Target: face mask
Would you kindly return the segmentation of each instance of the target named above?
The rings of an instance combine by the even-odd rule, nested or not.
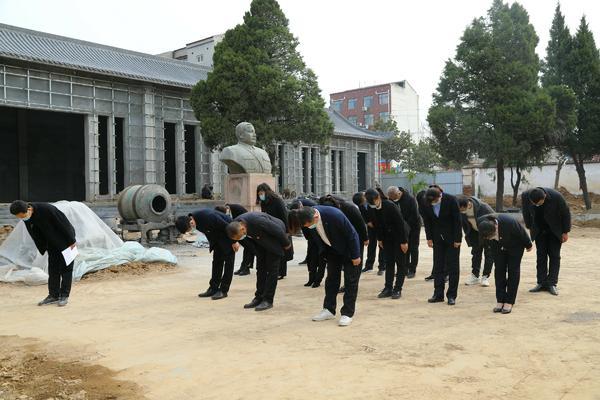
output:
[[[261,194],[260,196],[259,194],[259,198],[261,201],[265,201],[266,200],[266,196],[265,194]]]
[[[28,212],[27,217],[22,218],[21,220],[25,222],[26,221],[30,220],[31,216],[31,213],[29,213]]]
[[[377,208],[377,206],[373,204],[368,204],[369,208],[370,208],[374,209]]]
[[[243,240],[248,236],[245,234],[241,236],[239,240],[238,238],[238,241],[242,241]]]
[[[441,203],[441,199],[438,200],[431,203],[433,205],[431,206],[436,205],[437,205]]]
[[[317,227],[317,223],[315,223],[311,225],[307,228],[312,229],[316,229]]]
[[[467,210],[462,211],[464,210],[459,211],[463,214],[467,214]]]
[[[543,205],[543,203],[539,203],[541,204],[533,204],[537,207],[539,207]]]
[[[226,215],[231,216],[232,216],[231,211],[228,210],[226,213]]]

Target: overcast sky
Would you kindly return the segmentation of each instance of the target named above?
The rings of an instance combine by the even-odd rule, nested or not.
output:
[[[424,120],[446,59],[453,56],[460,37],[473,18],[483,15],[492,4],[492,0],[285,0],[279,0],[280,4],[290,22],[290,29],[300,42],[299,49],[306,62],[317,74],[323,95],[327,100],[329,93],[380,83],[407,80],[420,94],[420,119]],[[252,0],[196,0],[192,1],[124,0],[80,1],[60,0],[0,0],[0,21],[8,24],[153,54],[182,47],[187,43],[225,31],[241,22]],[[563,0],[561,6],[571,33],[576,30],[582,15],[586,15],[598,46],[600,42],[600,0]],[[543,59],[556,3],[552,0],[522,0],[539,37],[538,54]]]

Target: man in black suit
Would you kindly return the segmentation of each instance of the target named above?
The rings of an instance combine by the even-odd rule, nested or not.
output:
[[[249,275],[254,263],[254,250],[251,241],[246,240],[239,243],[244,247],[242,262],[239,269],[233,273],[235,275],[244,276]],[[248,212],[246,208],[238,204],[226,204],[223,206],[216,206],[215,209],[228,215],[233,219],[237,218],[239,216]]]
[[[295,200],[294,200],[290,206],[290,209],[298,209],[298,203],[302,206],[306,206],[313,207],[319,204],[315,201],[309,198],[303,197],[299,197]],[[308,265],[308,256],[309,250],[307,247],[307,254],[304,260],[299,263],[299,265]],[[310,243],[308,243],[308,246],[310,246]]]
[[[61,307],[67,305],[71,289],[74,260],[67,265],[62,252],[68,248],[74,249],[76,242],[75,229],[62,212],[53,205],[46,203],[27,203],[18,199],[10,205],[10,213],[23,221],[40,254],[48,253],[48,287],[49,295],[43,300],[38,303],[38,306],[56,304]]]
[[[511,312],[516,299],[520,278],[520,269],[521,261],[525,248],[528,252],[532,250],[532,241],[524,228],[512,214],[489,214],[479,218],[477,222],[481,238],[490,244],[496,266],[495,271],[495,279],[497,304],[493,311],[497,313],[507,314]]]
[[[257,265],[257,279],[255,296],[252,301],[243,307],[247,309],[253,308],[257,311],[262,311],[272,308],[277,285],[280,262],[292,248],[291,242],[286,231],[286,225],[279,219],[262,212],[249,212],[238,217],[226,227],[228,237],[238,242],[247,238],[254,243]]]
[[[186,233],[195,229],[203,233],[207,238],[209,242],[209,251],[213,252],[212,271],[208,289],[204,292],[197,295],[202,298],[210,297],[214,300],[226,298],[232,281],[235,258],[235,253],[239,248],[239,244],[234,242],[226,236],[225,227],[232,221],[231,217],[218,211],[211,209],[202,209],[191,213],[187,216],[182,216],[178,217],[175,224],[180,233]]]
[[[424,211],[427,206],[426,199],[425,201],[426,190],[420,190],[415,196],[416,201],[418,206],[418,211],[421,218],[421,221],[424,221]],[[425,276],[425,281],[430,281],[434,280],[433,273],[433,265],[432,268],[430,275],[429,274],[426,278]]]
[[[374,217],[370,211],[365,196],[363,192],[359,192],[354,195],[352,201],[359,209],[364,221],[367,225],[367,237],[368,241],[366,261],[363,257],[364,253],[364,249],[361,249],[361,268],[363,265],[363,259],[364,261],[364,267],[361,272],[372,271],[377,253],[378,248],[377,241],[377,234],[372,220]],[[383,250],[379,248],[378,261],[378,275],[383,275],[385,268],[385,259]]]
[[[326,264],[325,257],[320,250],[318,240],[309,232],[311,232],[308,228],[302,227],[302,231],[303,235],[307,241],[307,249],[306,262],[309,275],[308,282],[303,286],[315,288],[319,287],[324,276]],[[309,199],[303,199],[296,199],[291,205],[290,210],[296,210],[301,209],[306,206],[309,207],[316,206],[317,203]]]
[[[476,197],[472,196],[458,195],[457,199],[461,215],[461,220],[467,246],[471,247],[472,261],[472,273],[470,279],[464,284],[469,285],[480,284],[485,287],[490,286],[489,277],[492,271],[493,263],[493,257],[490,253],[489,246],[484,246],[484,242],[480,237],[477,225],[477,221],[483,216],[494,213],[494,210],[487,204]],[[480,274],[482,258],[484,258],[484,270],[480,279]]]
[[[529,292],[539,292],[545,290],[554,295],[558,295],[557,285],[560,267],[560,254],[562,243],[567,242],[571,226],[571,213],[565,200],[559,192],[549,188],[537,187],[522,193],[522,212],[526,227],[530,230],[532,240],[536,242],[537,261],[536,265],[537,271],[537,285]]]
[[[420,235],[421,229],[421,219],[416,200],[407,190],[401,187],[392,186],[388,188],[388,199],[395,203],[401,210],[403,218],[407,223],[410,229],[408,236],[408,245],[409,247],[407,256],[408,270],[406,278],[410,279],[414,278],[416,273],[416,268],[418,264]]]
[[[311,229],[313,234],[318,237],[327,254],[327,276],[325,284],[325,297],[322,311],[317,315],[313,317],[313,321],[322,321],[335,318],[337,303],[337,296],[340,285],[342,269],[344,273],[345,290],[344,295],[344,304],[340,311],[341,315],[339,322],[340,326],[350,326],[354,314],[360,276],[360,245],[358,234],[346,216],[338,208],[326,206],[317,206],[315,207],[305,207],[290,214],[290,232],[296,232],[300,226]]]
[[[442,191],[440,187],[430,187],[425,194],[425,206],[423,212],[428,247],[433,248],[434,270],[434,295],[427,301],[431,303],[444,302],[445,276],[449,276],[449,283],[446,295],[449,305],[455,305],[456,301],[459,281],[459,259],[462,236],[461,216],[457,201],[455,197]]]
[[[400,297],[407,271],[408,263],[407,257],[408,247],[408,233],[410,229],[403,217],[399,207],[391,201],[382,199],[380,193],[372,189],[368,189],[365,194],[368,204],[375,216],[375,227],[377,231],[377,238],[379,246],[383,248],[386,259],[385,285],[383,290],[379,293],[378,298],[386,298],[399,299]]]

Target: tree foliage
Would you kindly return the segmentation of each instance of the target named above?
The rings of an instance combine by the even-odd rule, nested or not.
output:
[[[327,115],[314,72],[306,66],[297,49],[298,41],[289,30],[285,15],[275,0],[253,0],[249,11],[245,14],[243,23],[227,31],[222,42],[216,46],[213,60],[214,68],[205,81],[201,81],[194,87],[191,100],[196,117],[199,121],[204,142],[213,150],[236,143],[234,127],[241,121],[249,121],[255,126],[258,144],[271,150],[276,142],[305,142],[326,144],[333,133],[333,126]]]

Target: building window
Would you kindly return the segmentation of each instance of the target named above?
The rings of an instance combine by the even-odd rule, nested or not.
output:
[[[389,112],[381,112],[380,114],[379,112],[379,117],[383,122],[387,122],[389,119]]]
[[[371,114],[365,114],[364,118],[364,122],[367,129],[368,128],[373,125],[373,115]]]
[[[348,110],[354,110],[356,107],[357,103],[357,99],[355,98],[348,100]]]
[[[338,112],[342,112],[343,100],[334,100],[333,102],[332,100],[333,109]]]
[[[372,106],[373,100],[373,96],[365,96],[363,99],[364,108],[367,109],[371,108]]]
[[[348,119],[348,121],[355,125],[357,125],[357,117],[355,116],[349,116]]]
[[[199,62],[203,62],[203,55],[199,55],[198,57],[197,55],[197,61]]]
[[[309,175],[310,171],[308,163],[308,157],[309,149],[307,148],[302,148],[301,153],[302,166],[303,188],[303,192],[305,193],[309,193],[310,189],[309,184]]]
[[[379,104],[381,105],[385,105],[389,104],[389,93],[382,93],[378,95]]]

